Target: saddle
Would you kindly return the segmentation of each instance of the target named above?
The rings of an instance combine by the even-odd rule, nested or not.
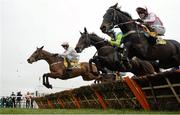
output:
[[[141,25],[146,34],[148,34],[148,36],[152,37],[150,38],[155,38],[156,40],[156,45],[160,44],[161,45],[165,45],[166,43],[166,41],[159,36],[158,35],[156,32],[153,32],[149,30],[147,26],[143,25]]]

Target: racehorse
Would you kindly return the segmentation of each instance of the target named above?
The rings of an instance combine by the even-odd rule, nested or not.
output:
[[[150,61],[154,61],[158,60],[159,62],[159,67],[165,69],[173,67],[178,66],[180,65],[180,43],[174,40],[166,40],[166,44],[154,44],[155,38],[146,36],[144,31],[142,27],[134,20],[132,18],[128,13],[120,10],[120,8],[117,8],[117,4],[114,4],[116,5],[110,7],[106,12],[103,17],[103,20],[100,28],[103,33],[107,33],[110,30],[115,27],[119,27],[124,35],[123,40],[124,45],[125,43],[125,47],[127,50],[127,55],[130,59],[131,58],[134,56],[135,56],[141,59]]]
[[[93,80],[97,80],[101,77],[97,74],[98,75],[93,74],[90,72],[89,63],[85,62],[81,62],[80,64],[80,68],[73,68],[69,75],[66,73],[70,71],[66,71],[66,68],[64,64],[64,58],[61,56],[56,55],[58,54],[54,54],[44,50],[43,49],[44,46],[40,47],[42,48],[37,48],[31,56],[27,59],[28,63],[32,64],[32,63],[37,61],[40,60],[45,60],[49,65],[50,73],[47,73],[43,74],[43,85],[47,87],[48,88],[52,88],[52,84],[51,86],[49,83],[48,77],[56,79],[57,78],[64,80],[74,78],[80,76],[82,76],[83,80],[88,81]],[[97,69],[95,65],[92,65],[93,72],[97,72]]]
[[[122,63],[121,61],[121,57],[120,60],[117,56],[117,52],[114,47],[113,47],[106,42],[105,43],[104,39],[98,36],[94,33],[89,34],[86,28],[84,28],[84,32],[79,32],[81,33],[81,37],[80,37],[78,42],[76,45],[75,50],[79,53],[80,53],[86,48],[91,47],[89,46],[94,46],[97,50],[98,56],[94,56],[93,59],[90,59],[90,64],[91,62],[91,61],[95,63],[97,68],[98,68],[98,71],[103,71],[101,72],[106,73],[104,69],[105,68],[106,68],[113,71],[127,72],[131,72],[136,75],[139,76],[145,75],[147,74],[151,74],[155,73],[155,71],[153,67],[148,61],[144,61],[137,58],[130,60],[130,64],[132,65],[132,68],[128,70],[129,69],[124,68]]]

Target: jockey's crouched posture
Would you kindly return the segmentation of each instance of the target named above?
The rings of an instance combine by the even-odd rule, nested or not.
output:
[[[70,70],[72,69],[72,67],[71,63],[74,63],[75,66],[76,64],[76,67],[79,61],[79,56],[77,52],[74,50],[76,49],[74,49],[70,47],[69,48],[69,43],[67,42],[62,43],[61,45],[65,50],[63,54],[60,54],[65,57],[68,64],[67,69]]]
[[[121,53],[117,55],[120,56],[117,58],[121,60],[122,58],[122,63],[123,63],[126,69],[131,69],[132,68],[130,63],[129,62],[129,58],[128,60],[127,53],[126,48],[125,48],[123,43],[122,42],[123,35],[122,32],[117,32],[117,33],[113,30],[109,30],[107,34],[110,36],[110,40],[108,40],[108,43],[112,45],[114,48],[115,46],[115,50],[116,48],[118,52],[119,52]]]
[[[158,16],[154,13],[150,12],[152,13],[149,13],[147,8],[145,7],[137,7],[136,10],[140,18],[141,19],[136,20],[141,23],[142,23],[147,27],[148,27],[149,30],[146,32],[152,37],[156,38],[156,42],[159,42],[158,40],[161,40],[161,41],[160,42],[163,42],[163,39],[162,41],[161,38],[158,36],[164,36],[165,32],[165,27],[164,27],[162,22]],[[159,43],[161,44],[165,44],[166,43]],[[148,32],[149,31],[150,29],[150,32]]]

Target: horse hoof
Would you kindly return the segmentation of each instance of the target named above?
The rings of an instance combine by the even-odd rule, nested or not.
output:
[[[48,85],[50,86],[48,87],[52,89],[52,85]]]

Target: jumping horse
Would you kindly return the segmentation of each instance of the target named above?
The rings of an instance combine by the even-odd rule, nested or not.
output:
[[[135,56],[141,59],[151,61],[159,61],[159,67],[165,69],[174,67],[180,65],[180,43],[174,40],[166,40],[166,44],[154,44],[154,38],[146,36],[144,31],[142,27],[134,20],[132,18],[128,13],[120,10],[117,6],[119,4],[115,4],[115,5],[110,7],[106,12],[103,17],[103,20],[101,25],[100,28],[103,33],[106,33],[113,28],[116,27],[120,28],[122,32],[124,34],[123,41],[124,45],[125,43],[125,47],[127,50],[127,55],[130,59],[134,56]]]
[[[131,69],[127,69],[123,67],[123,63],[121,58],[117,57],[117,52],[114,47],[110,45],[106,42],[105,43],[104,39],[98,36],[94,33],[89,34],[86,28],[84,28],[84,33],[80,32],[81,36],[79,39],[78,43],[76,45],[75,50],[79,53],[80,53],[86,48],[91,47],[89,46],[94,46],[97,50],[97,56],[94,56],[92,59],[91,58],[89,63],[93,62],[95,63],[97,68],[99,69],[97,70],[103,72],[101,73],[106,73],[106,69],[113,71],[126,72],[131,72],[136,75],[138,76],[142,76],[147,74],[151,74],[155,73],[155,71],[152,65],[148,61],[144,61],[137,58],[134,58],[130,60],[130,65],[131,63],[132,67]]]
[[[93,74],[90,72],[89,63],[85,62],[81,62],[80,65],[81,66],[77,68],[73,68],[69,75],[66,73],[70,71],[66,71],[66,68],[64,62],[64,58],[61,56],[57,56],[57,55],[44,50],[43,49],[44,46],[40,47],[42,48],[37,48],[31,56],[27,59],[28,63],[32,64],[32,63],[37,61],[40,60],[45,60],[49,65],[50,73],[47,73],[43,74],[43,85],[47,87],[48,88],[52,88],[52,85],[50,84],[48,79],[49,77],[52,78],[56,79],[57,78],[64,80],[74,78],[80,76],[82,76],[83,80],[88,81],[93,80],[97,80],[101,77],[97,74],[98,75]],[[93,71],[98,73],[95,65],[92,65],[92,67]]]

